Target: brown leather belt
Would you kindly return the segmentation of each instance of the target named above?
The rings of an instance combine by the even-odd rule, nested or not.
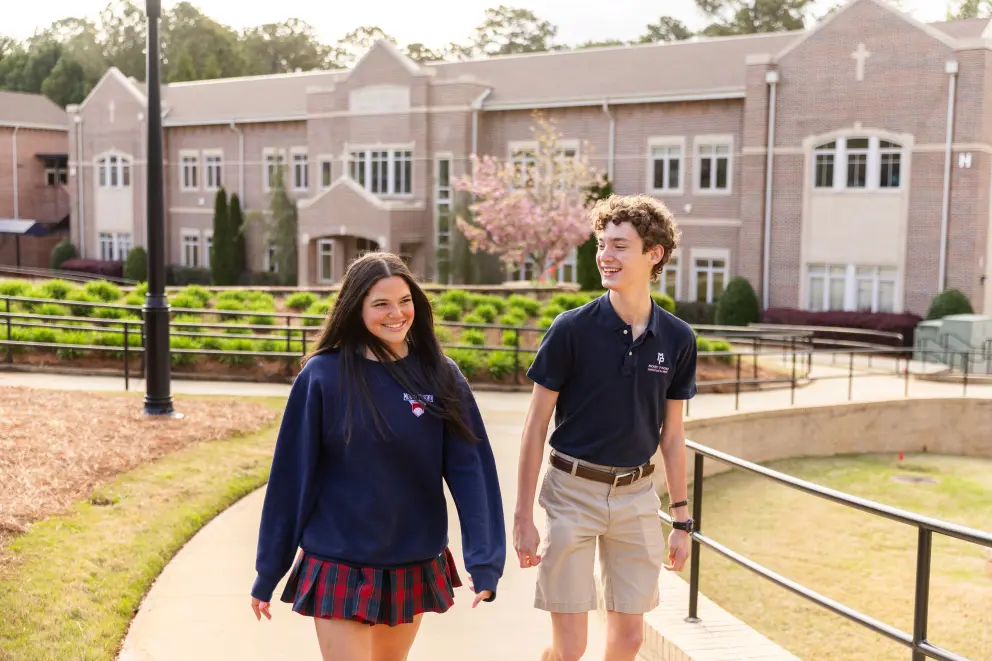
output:
[[[594,468],[580,463],[575,469],[574,474],[579,477],[612,485],[616,487],[625,486],[654,473],[655,465],[651,463],[645,464],[636,468],[618,472]],[[549,463],[556,468],[569,473],[573,473],[573,466],[575,462],[552,452]]]

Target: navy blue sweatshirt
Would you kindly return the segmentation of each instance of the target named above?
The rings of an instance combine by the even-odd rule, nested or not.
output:
[[[506,548],[503,509],[494,458],[479,409],[466,380],[450,358],[447,363],[456,371],[466,421],[479,440],[476,444],[458,437],[436,416],[421,408],[420,402],[436,393],[407,393],[378,361],[360,359],[386,436],[380,436],[354,385],[342,383],[339,373],[340,353],[333,351],[310,359],[293,382],[278,436],[261,518],[256,563],[257,577],[250,594],[263,602],[270,601],[274,588],[291,567],[298,547],[314,557],[355,566],[388,569],[436,559],[448,544],[448,517],[443,485],[446,481],[454,500],[461,525],[464,561],[476,591],[495,591],[504,568]],[[351,386],[351,438],[345,442],[341,389]],[[413,354],[402,361],[417,361]]]

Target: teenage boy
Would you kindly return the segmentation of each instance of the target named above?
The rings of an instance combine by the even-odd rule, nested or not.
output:
[[[688,514],[683,403],[695,395],[696,343],[691,327],[653,302],[649,292],[679,243],[679,233],[669,209],[649,196],[613,196],[596,204],[590,215],[598,242],[597,263],[606,293],[589,304],[559,315],[547,332],[528,375],[535,384],[522,438],[513,542],[522,568],[538,567],[535,607],[551,613],[553,645],[545,650],[541,661],[578,661],[586,650],[588,611],[598,608],[593,567],[598,540],[607,618],[607,661],[635,661],[643,641],[643,614],[658,606],[660,568],[680,572],[687,558],[692,522]],[[675,526],[668,538],[668,564],[665,560],[665,542],[651,460],[660,445]],[[543,545],[534,521],[534,500],[552,411],[556,422],[550,441],[552,451],[537,500],[548,516]]]

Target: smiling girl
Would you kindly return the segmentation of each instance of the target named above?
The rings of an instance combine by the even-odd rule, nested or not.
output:
[[[313,618],[324,661],[404,661],[414,641],[423,612],[445,613],[453,604],[453,588],[461,585],[448,545],[448,518],[443,486],[446,482],[460,514],[464,561],[476,594],[473,606],[493,600],[505,563],[505,537],[502,504],[493,454],[479,410],[466,380],[452,360],[443,355],[435,335],[431,305],[402,260],[389,253],[368,253],[349,266],[336,304],[293,385],[277,441],[261,517],[252,604],[256,619],[270,618],[270,600],[277,584],[293,565],[281,598],[296,612]]]

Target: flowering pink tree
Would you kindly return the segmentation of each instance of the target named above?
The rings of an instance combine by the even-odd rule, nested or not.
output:
[[[543,278],[545,273],[555,267],[588,238],[591,230],[587,213],[587,188],[602,183],[601,174],[589,164],[586,154],[591,150],[587,143],[580,152],[561,147],[559,134],[551,123],[535,112],[537,127],[533,129],[537,148],[517,152],[509,162],[487,155],[480,158],[472,154],[472,174],[457,178],[452,182],[455,188],[473,195],[477,199],[467,207],[473,214],[471,221],[459,216],[456,222],[473,252],[484,251],[497,256],[509,266],[516,266],[529,258]]]

